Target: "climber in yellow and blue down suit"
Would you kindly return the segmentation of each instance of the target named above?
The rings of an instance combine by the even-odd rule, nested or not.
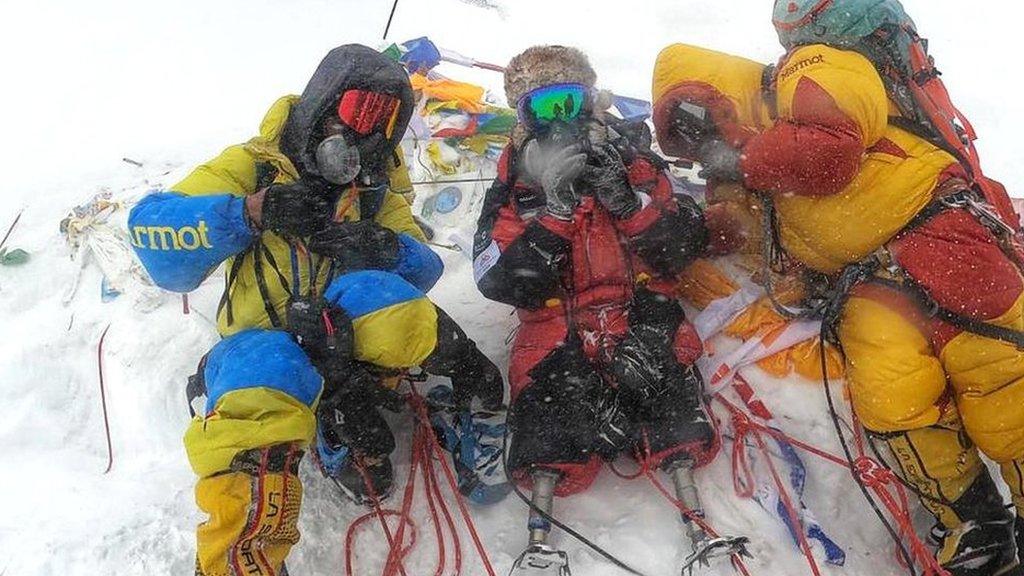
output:
[[[398,398],[392,387],[404,370],[415,367],[452,379],[453,403],[466,408],[475,396],[490,411],[501,406],[504,388],[500,373],[453,320],[424,295],[442,275],[442,261],[429,249],[406,201],[399,194],[409,183],[398,146],[413,110],[413,94],[404,68],[364,45],[345,45],[331,51],[320,64],[301,96],[284,96],[270,108],[255,139],[228,148],[167,191],[148,194],[131,212],[128,231],[138,256],[158,286],[177,292],[190,291],[223,262],[227,280],[218,311],[218,328],[223,338],[206,356],[190,384],[190,396],[206,395],[205,409],[193,419],[184,439],[189,460],[198,477],[195,500],[209,518],[198,527],[196,573],[205,576],[286,574],[283,561],[299,537],[297,525],[302,489],[297,472],[298,462],[314,440],[320,468],[358,501],[389,493],[392,482],[390,456],[395,441],[378,408],[393,406]]]

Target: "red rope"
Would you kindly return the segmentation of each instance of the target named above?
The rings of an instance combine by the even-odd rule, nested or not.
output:
[[[107,474],[111,471],[113,463],[113,458],[111,434],[109,424],[108,412],[105,393],[105,388],[103,358],[103,347],[106,335],[112,325],[108,324],[103,331],[99,340],[97,351],[99,385],[101,396],[101,401],[104,423],[105,433],[108,455],[108,464],[103,474]]]
[[[354,574],[353,562],[356,533],[360,527],[375,517],[379,518],[389,544],[389,553],[384,566],[383,576],[394,576],[398,573],[404,574],[403,561],[412,550],[416,541],[416,527],[411,517],[411,509],[416,493],[417,474],[422,475],[424,492],[429,510],[438,548],[438,558],[434,576],[443,576],[448,565],[448,550],[445,540],[445,527],[450,534],[452,546],[454,576],[460,576],[462,572],[462,548],[460,538],[451,512],[442,494],[433,461],[435,454],[445,467],[445,472],[454,494],[458,500],[463,517],[485,565],[491,575],[495,574],[470,517],[462,502],[454,477],[438,445],[429,421],[422,398],[417,395],[409,398],[415,413],[412,442],[410,474],[404,492],[401,511],[380,509],[379,502],[361,459],[356,458],[355,463],[367,486],[375,510],[360,517],[349,526],[345,541],[346,575],[350,576]],[[399,529],[393,537],[385,520],[386,515],[399,517]],[[410,544],[404,545],[406,526],[412,533]]]
[[[414,430],[413,447],[409,477],[405,487],[402,504],[401,513],[402,522],[400,522],[397,534],[395,539],[399,546],[392,546],[382,572],[382,576],[389,576],[393,574],[395,563],[400,567],[405,555],[401,548],[405,532],[406,520],[410,518],[410,514],[415,488],[417,471],[420,466],[420,458],[421,452],[419,448],[418,430]]]
[[[346,576],[355,576],[353,564],[355,545],[355,537],[358,531],[364,524],[377,517],[377,511],[371,511],[361,516],[351,523],[347,531],[345,542]],[[406,550],[411,550],[416,541],[416,532],[414,526],[409,526],[412,530],[409,544]],[[385,516],[393,516],[400,517],[401,513],[397,511],[384,509],[380,512]]]
[[[764,453],[787,509],[787,514],[791,513],[789,499],[774,468],[770,454],[759,433],[763,432],[835,464],[856,472],[861,481],[880,499],[892,518],[897,522],[899,535],[909,540],[911,554],[924,570],[924,576],[949,576],[948,572],[940,566],[925,544],[918,538],[914,529],[906,497],[893,472],[865,454],[864,443],[860,433],[855,434],[858,456],[853,463],[810,444],[795,439],[779,430],[757,422],[748,414],[719,394],[716,399],[726,407],[732,415],[737,437],[734,444],[734,453],[746,433],[742,428],[747,427],[755,431],[755,436]],[[890,484],[894,484],[899,498],[899,503],[887,489]],[[862,430],[855,412],[851,411],[855,430]],[[752,474],[748,468],[742,471],[745,477],[751,478]],[[740,473],[734,467],[734,485]],[[734,465],[738,463],[734,454]],[[741,462],[746,464],[745,455]],[[741,382],[743,377],[736,376]]]
[[[673,504],[687,519],[693,522],[712,538],[716,538],[720,536],[701,515],[689,508],[685,504],[670,493],[661,481],[657,478],[649,464],[651,460],[649,441],[645,430],[643,434],[644,452],[642,458],[638,458],[641,463],[641,469],[643,473],[666,500]],[[731,559],[733,567],[744,576],[750,576],[748,569],[739,555],[734,554]]]
[[[433,498],[438,504],[443,515],[450,534],[451,533],[454,552],[454,568],[456,576],[461,573],[462,565],[462,552],[461,541],[458,534],[453,517],[445,499],[443,498],[440,487],[434,468],[432,456],[425,458],[426,467],[429,472],[429,482]],[[425,445],[425,450],[429,449]]]
[[[354,459],[354,465],[362,478],[366,487],[372,503],[373,513],[379,520],[383,531],[386,537],[390,550],[394,550],[396,543],[388,525],[377,494],[372,482],[366,470],[362,457],[357,454]],[[403,564],[399,561],[398,566],[398,570],[401,576],[406,576]],[[403,515],[403,523],[405,518]]]
[[[488,555],[483,546],[474,523],[467,509],[463,496],[459,491],[455,477],[442,449],[435,436],[431,435],[430,445],[434,454],[441,463],[444,474],[458,506],[460,513],[473,541],[474,545],[489,576],[497,576]],[[429,427],[429,420],[424,402],[422,398],[413,386],[410,400],[422,425]]]
[[[793,530],[797,535],[798,544],[807,561],[812,573],[816,576],[820,576],[820,570],[813,555],[800,518],[795,506],[778,473],[770,453],[761,433],[754,427],[753,435],[766,462],[783,504]],[[737,431],[734,446],[743,446],[741,438],[745,435]],[[749,418],[744,418],[749,422]]]

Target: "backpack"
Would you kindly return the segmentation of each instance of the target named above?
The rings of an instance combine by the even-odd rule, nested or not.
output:
[[[1002,221],[1020,233],[1020,223],[1005,188],[999,183],[984,176],[974,142],[977,136],[969,121],[953,103],[932,58],[928,53],[928,41],[919,36],[915,25],[898,0],[775,0],[773,21],[781,42],[787,50],[806,44],[824,44],[840,49],[857,51],[873,62],[885,84],[889,95],[903,116],[892,123],[930,140],[956,157],[969,176],[974,186],[997,212]]]

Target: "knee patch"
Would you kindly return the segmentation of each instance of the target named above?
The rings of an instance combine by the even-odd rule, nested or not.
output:
[[[210,351],[204,371],[207,394],[205,414],[195,417],[186,432],[185,445],[193,470],[202,478],[228,469],[236,455],[247,450],[275,444],[294,442],[303,447],[312,440],[315,429],[313,409],[322,391],[322,379],[303,352],[286,332],[248,329],[221,341]]]
[[[353,319],[355,359],[388,368],[406,368],[417,366],[435,350],[438,338],[437,329],[438,315],[435,307],[420,290],[396,274],[377,271],[360,271],[342,275],[333,281],[325,292],[325,299],[343,309]]]
[[[941,417],[940,403],[946,389],[946,376],[938,359],[933,355],[930,343],[915,325],[885,305],[868,298],[852,297],[847,304],[839,330],[840,339],[847,357],[847,374],[854,408],[866,427],[873,432],[895,432],[933,426]]]
[[[942,349],[941,358],[957,395],[957,401],[967,431],[983,452],[994,460],[1001,463],[1024,458],[1024,405],[1024,352],[1006,343],[965,332],[956,336]],[[1024,296],[1007,313],[991,321],[994,324],[1020,330],[1024,327]]]

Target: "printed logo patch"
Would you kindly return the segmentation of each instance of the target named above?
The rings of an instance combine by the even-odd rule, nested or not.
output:
[[[825,62],[824,54],[819,54],[813,57],[801,60],[787,66],[780,72],[779,77],[781,79],[785,79],[791,75],[803,69],[817,64],[821,64]]]
[[[500,250],[496,242],[492,240],[488,247],[475,258],[473,263],[474,279],[477,282],[496,264],[501,254]]]

